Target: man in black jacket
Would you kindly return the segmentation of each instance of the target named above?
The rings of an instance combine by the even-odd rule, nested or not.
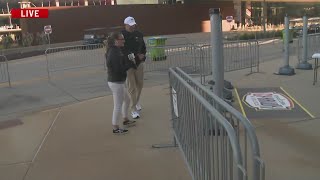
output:
[[[132,102],[131,111],[132,118],[136,119],[140,117],[140,115],[139,111],[142,109],[140,104],[139,103],[141,92],[143,87],[144,69],[144,62],[146,58],[145,53],[146,55],[146,47],[144,42],[143,35],[142,33],[136,30],[136,23],[134,18],[129,16],[130,17],[125,18],[124,23],[125,29],[121,32],[124,36],[125,40],[125,45],[124,47],[126,51],[130,53],[134,53],[135,57],[136,68],[132,67],[127,72],[127,81],[128,91],[130,95],[131,101]]]

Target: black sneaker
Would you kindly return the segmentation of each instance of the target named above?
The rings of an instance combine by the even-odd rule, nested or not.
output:
[[[119,135],[128,133],[128,130],[124,129],[117,128],[119,129],[113,129],[113,134],[115,134]]]
[[[131,127],[136,125],[136,121],[128,120],[130,121],[125,121],[124,120],[123,125],[127,127]]]

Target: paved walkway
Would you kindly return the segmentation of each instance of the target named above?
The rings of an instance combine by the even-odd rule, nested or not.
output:
[[[74,80],[54,81],[53,85],[45,81],[41,81],[18,85],[9,91],[6,87],[0,87],[1,92],[12,93],[13,101],[4,101],[7,96],[0,96],[0,101],[8,103],[0,105],[8,113],[16,104],[25,103],[23,107],[30,105],[36,107],[29,112],[16,115],[18,111],[12,111],[13,116],[2,116],[0,123],[0,180],[102,180],[108,179],[117,180],[165,179],[170,180],[184,180],[191,179],[188,172],[181,154],[178,148],[158,149],[152,149],[151,145],[156,143],[170,143],[172,139],[170,120],[169,94],[166,74],[151,73],[146,76],[146,87],[143,91],[142,102],[143,107],[142,116],[136,127],[130,128],[130,134],[123,136],[116,136],[111,133],[111,120],[113,105],[112,97],[104,84],[104,76],[94,81],[92,77],[87,77],[85,84],[78,79]],[[320,150],[320,122],[319,93],[320,83],[312,87],[313,71],[296,70],[296,76],[279,76],[272,74],[277,71],[281,63],[281,59],[261,63],[260,72],[247,76],[248,70],[244,70],[226,73],[225,77],[233,83],[237,88],[262,87],[283,87],[317,118],[296,120],[286,119],[279,119],[251,120],[255,126],[259,140],[262,157],[266,163],[266,180],[311,180],[320,178],[320,158],[318,154]],[[43,109],[39,109],[40,105],[50,105],[54,101],[55,106],[47,106]],[[45,98],[49,94],[54,96]],[[52,89],[56,83],[58,86]],[[235,101],[235,107],[239,109]]]
[[[130,133],[124,136],[117,136],[112,134],[111,118],[112,114],[113,104],[112,96],[108,96],[94,99],[58,108],[35,113],[19,118],[22,123],[10,128],[0,130],[0,142],[2,146],[0,150],[0,169],[1,179],[6,180],[68,180],[73,179],[82,180],[86,180],[90,179],[95,180],[105,179],[122,180],[128,179],[132,180],[151,179],[185,180],[190,178],[182,157],[178,148],[158,149],[152,149],[150,145],[160,143],[170,143],[172,139],[169,122],[170,116],[168,89],[167,86],[157,86],[144,89],[142,98],[143,106],[142,118],[138,120],[137,126],[130,128]]]
[[[248,70],[226,73],[226,79],[231,80],[237,88],[249,88],[272,87],[282,87],[311,113],[316,117],[314,118],[296,119],[274,118],[266,117],[262,120],[250,119],[255,126],[259,141],[262,157],[265,161],[266,165],[266,180],[297,180],[306,179],[311,180],[320,178],[320,157],[318,152],[320,151],[320,110],[319,106],[320,98],[320,84],[312,85],[313,79],[313,70],[299,70],[295,69],[297,75],[289,76],[284,76],[274,75],[273,73],[278,71],[281,64],[281,58],[267,63],[262,63],[260,67],[260,73],[258,73],[247,76]],[[291,66],[295,65],[295,61],[291,61]],[[235,106],[240,110],[239,106]]]

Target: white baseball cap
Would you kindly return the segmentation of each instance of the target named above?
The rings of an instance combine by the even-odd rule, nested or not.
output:
[[[130,25],[131,26],[136,25],[135,19],[132,17],[130,16],[126,18],[125,17],[124,24]]]

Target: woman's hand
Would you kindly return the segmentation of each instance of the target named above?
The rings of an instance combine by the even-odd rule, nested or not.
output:
[[[135,56],[134,53],[130,53],[129,55],[128,53],[128,59],[134,63],[135,64],[136,64],[135,60]]]
[[[145,59],[145,55],[143,54],[138,54],[138,56],[139,60],[144,61]]]

